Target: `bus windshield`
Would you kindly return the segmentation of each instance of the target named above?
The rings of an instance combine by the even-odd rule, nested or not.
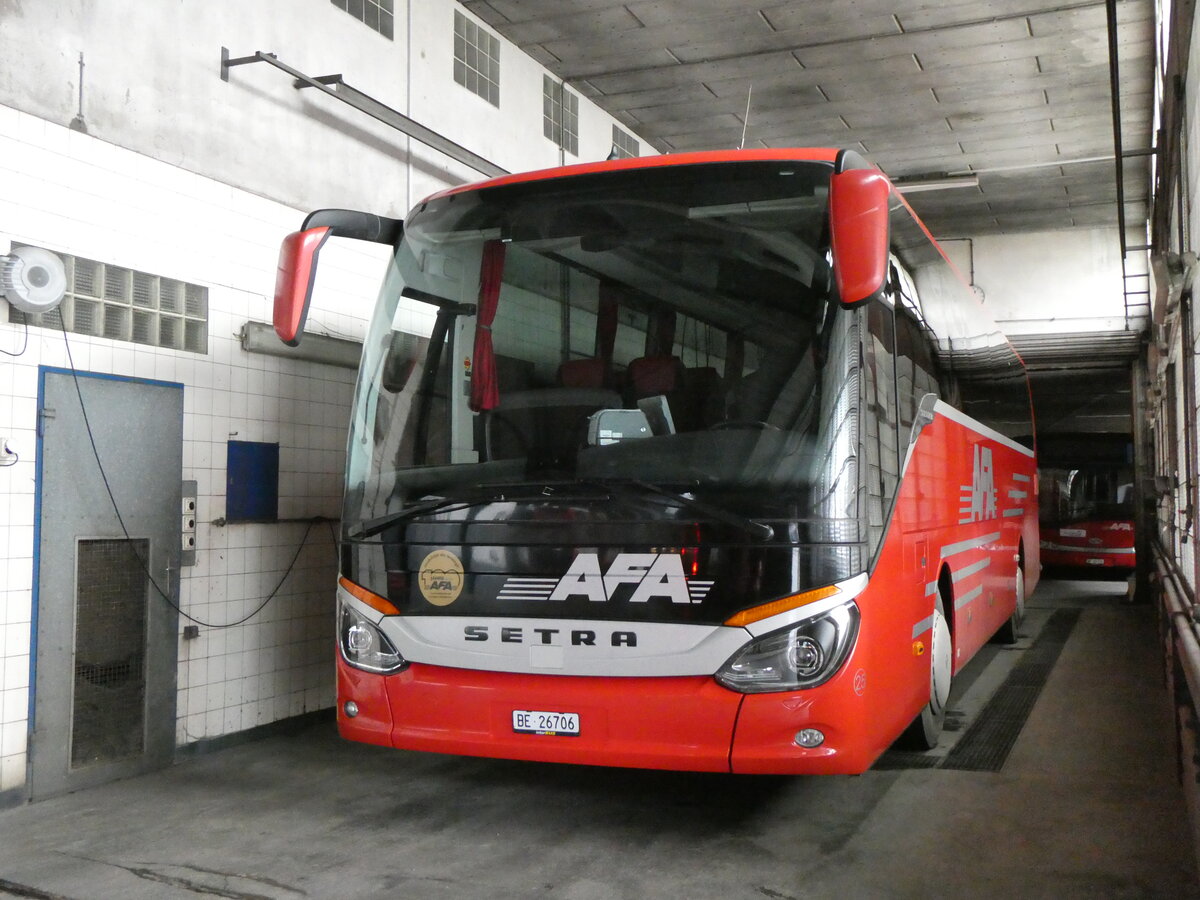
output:
[[[651,494],[674,496],[756,522],[787,521],[779,536],[795,543],[841,543],[840,562],[826,574],[842,578],[862,569],[858,456],[865,312],[843,308],[832,299],[826,216],[830,165],[808,162],[745,162],[642,169],[509,183],[441,195],[417,207],[405,226],[366,340],[350,438],[345,517],[348,538],[369,537],[372,524],[417,511],[548,495],[548,491],[618,484]],[[703,506],[690,513],[703,522]]]
[[[1040,471],[1040,514],[1043,524],[1056,526],[1091,521],[1116,520],[1132,520],[1134,513],[1132,469],[1113,466],[1093,466],[1088,468],[1044,467]]]

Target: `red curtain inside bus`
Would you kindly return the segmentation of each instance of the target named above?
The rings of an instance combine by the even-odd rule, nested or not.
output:
[[[505,259],[505,244],[497,240],[485,242],[483,248],[472,369],[470,409],[477,412],[494,409],[498,405],[499,397],[492,333],[492,325],[495,318]]]

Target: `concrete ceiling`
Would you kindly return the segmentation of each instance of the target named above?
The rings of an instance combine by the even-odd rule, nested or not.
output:
[[[464,0],[469,10],[664,153],[738,146],[744,138],[746,147],[831,146],[859,149],[895,180],[923,179],[955,173],[977,173],[979,186],[908,194],[910,201],[937,237],[1117,224],[1118,212],[1107,20],[1104,0],[1053,3],[1046,0],[846,0],[835,2],[761,0]],[[1120,0],[1116,3],[1122,144],[1127,154],[1149,148],[1152,128],[1154,24],[1152,0]],[[1127,219],[1132,224],[1146,221],[1149,156],[1133,155],[1123,161]],[[1131,226],[1132,243],[1144,243],[1141,232]]]

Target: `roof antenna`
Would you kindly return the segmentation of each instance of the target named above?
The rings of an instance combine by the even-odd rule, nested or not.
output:
[[[746,132],[748,124],[752,91],[752,82],[748,88],[746,108],[743,123],[743,130],[740,143],[739,142],[738,150],[743,149],[746,136]]]

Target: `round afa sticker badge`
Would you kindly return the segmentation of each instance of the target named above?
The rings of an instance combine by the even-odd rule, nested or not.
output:
[[[436,606],[446,606],[454,602],[462,591],[464,579],[464,570],[461,562],[455,554],[447,550],[439,549],[428,554],[422,562],[418,574],[418,584],[423,597],[430,603]]]

